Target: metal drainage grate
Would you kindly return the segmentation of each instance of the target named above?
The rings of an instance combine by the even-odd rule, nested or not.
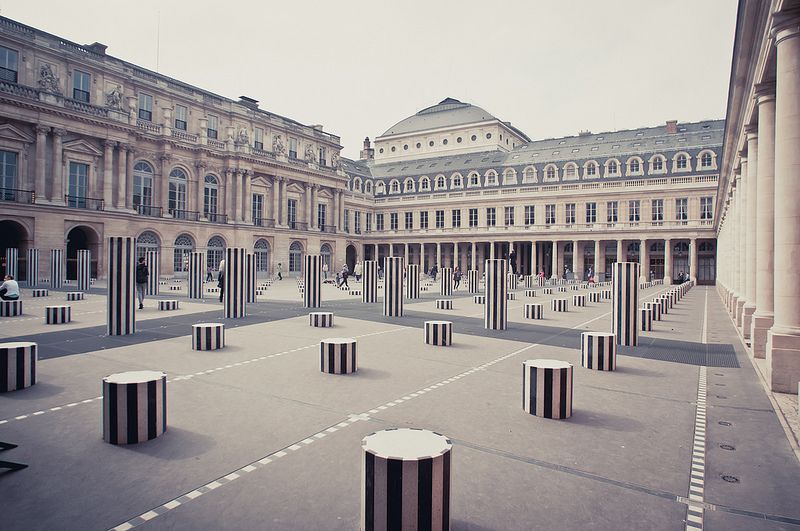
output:
[[[740,368],[733,345],[727,344],[711,344],[650,338],[642,338],[643,340],[638,347],[618,347],[618,354],[634,357],[701,366],[735,368]]]
[[[724,426],[732,426],[732,423],[727,421],[719,421],[718,424]]]
[[[731,483],[739,483],[739,478],[729,475],[722,475],[721,478],[725,481]]]
[[[730,451],[734,451],[735,449],[735,447],[731,445],[727,444],[720,444],[719,447],[724,450]]]

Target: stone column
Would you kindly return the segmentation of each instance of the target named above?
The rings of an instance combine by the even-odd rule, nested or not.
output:
[[[605,248],[602,240],[595,240],[594,245],[595,245],[594,256],[594,272],[596,277],[600,279],[599,275],[604,272],[605,261],[604,252]]]
[[[757,184],[758,144],[757,132],[755,128],[746,127],[748,147],[748,162],[746,184],[746,191],[747,199],[746,204],[745,251],[745,303],[743,310],[741,325],[742,336],[747,339],[751,337],[752,318],[756,305],[756,287],[757,283],[756,270],[756,244],[755,240],[757,232],[757,202],[758,188]],[[692,280],[696,280],[696,272],[692,271]]]
[[[558,275],[558,241],[554,240],[552,243],[552,254],[551,258],[552,260],[552,264],[551,277],[555,276],[557,279]]]
[[[800,143],[800,18],[791,18],[776,25],[774,32],[777,51],[776,84],[775,188],[774,227],[774,282],[780,289],[774,291],[774,322],[767,339],[768,380],[773,391],[796,394],[800,373],[800,284],[797,278],[797,260],[800,255],[800,200],[800,151],[798,147]]]
[[[697,281],[698,255],[698,243],[697,238],[692,238],[690,241],[690,252],[689,271],[690,279],[695,282]]]
[[[648,245],[646,239],[642,239],[640,242],[640,282],[650,282],[649,252]]]
[[[343,191],[339,191],[338,195],[339,207],[339,221],[340,227],[344,228],[344,212],[345,208],[344,193]]]
[[[243,214],[243,222],[252,223],[252,176],[250,171],[244,170],[242,173],[244,193],[243,204],[244,211]]]
[[[746,158],[742,158],[741,165],[741,175],[739,181],[738,193],[739,199],[737,209],[737,218],[738,228],[737,233],[739,252],[737,256],[739,276],[738,287],[739,298],[737,302],[736,316],[735,321],[739,328],[742,322],[743,310],[746,300],[746,244],[747,220],[746,215],[747,205],[746,180],[748,173],[748,164]]]
[[[45,173],[46,141],[46,136],[50,129],[49,127],[38,125],[36,126],[35,181],[34,188],[37,200],[37,202],[46,199],[45,188],[46,184]]]
[[[775,202],[774,189],[775,154],[775,107],[774,84],[756,86],[756,97],[758,108],[758,141],[757,170],[758,186],[756,216],[757,235],[755,239],[756,245],[756,308],[752,318],[751,335],[751,343],[754,357],[765,358],[767,331],[772,327],[774,316],[774,256],[774,206]],[[726,268],[726,282],[730,284]]]
[[[158,201],[154,201],[154,205],[160,204],[164,214],[168,214],[169,200],[169,162],[171,158],[169,154],[165,154],[160,157],[161,166],[160,169],[160,186],[154,185],[154,192],[157,188],[159,191]]]
[[[409,245],[408,243],[404,243],[404,259],[406,264],[410,264],[409,259]]]
[[[491,241],[493,242],[489,242],[490,249],[489,254],[489,259],[495,259],[495,242]]]
[[[288,181],[285,177],[281,181],[281,224],[283,226],[287,226],[288,222],[288,202],[287,191]]]
[[[453,248],[452,261],[451,265],[453,268],[458,267],[460,268],[459,257],[458,242],[453,242]]]
[[[233,208],[233,170],[227,169],[225,171],[225,185],[224,190],[225,208],[225,212],[228,222],[236,221]]]
[[[394,243],[388,243],[388,256],[390,257],[394,257]]]
[[[242,189],[243,180],[242,171],[237,169],[233,175],[233,180],[232,197],[234,213],[234,220],[238,222],[242,221],[242,199],[243,193]]]
[[[130,145],[126,145],[126,176],[127,174],[126,182],[124,204],[125,208],[129,209],[133,209],[133,188],[134,180],[133,176],[135,163],[135,149]]]
[[[195,163],[197,179],[196,200],[196,206],[195,208],[198,212],[199,219],[206,219],[204,200],[205,177],[207,164],[203,161],[199,161]]]
[[[311,201],[310,212],[309,229],[317,229],[317,221],[316,217],[317,207],[317,196],[319,187],[316,183],[311,186]]]
[[[118,149],[118,160],[117,169],[118,177],[115,189],[116,193],[114,204],[115,208],[125,208],[125,196],[127,189],[127,182],[128,178],[127,171],[127,145],[120,143]]]
[[[672,281],[672,241],[668,238],[664,240],[664,285],[670,285]]]
[[[441,246],[440,242],[436,242],[436,260],[435,265],[436,263],[437,268],[441,269],[443,265],[442,262]]]
[[[476,269],[476,263],[477,259],[476,254],[476,243],[473,241],[471,244],[471,258],[470,269]]]
[[[332,212],[330,212],[330,220],[328,223],[336,226],[338,232],[343,232],[343,227],[339,223],[339,216],[338,212],[339,210],[338,191],[334,189],[332,192],[333,197],[332,200]]]
[[[578,280],[582,280],[583,260],[582,248],[580,248],[580,242],[577,240],[573,240],[573,247],[572,264],[571,268],[575,279]]]
[[[311,201],[312,189],[310,183],[305,183],[305,216],[308,230],[312,227],[311,221],[311,205],[312,199]]]
[[[106,208],[113,206],[113,192],[114,188],[113,184],[113,155],[116,142],[111,140],[106,140],[104,143],[104,158],[103,181],[103,197],[105,209]]]
[[[63,179],[63,160],[62,137],[66,134],[66,130],[59,128],[53,128],[53,147],[52,170],[52,180],[50,196],[50,200],[64,204],[64,194],[66,194],[66,179]]]
[[[277,226],[279,223],[280,201],[279,202],[280,190],[280,183],[281,177],[275,175],[272,180],[272,215],[274,223]]]

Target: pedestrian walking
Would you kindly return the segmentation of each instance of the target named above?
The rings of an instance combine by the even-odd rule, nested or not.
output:
[[[213,281],[213,269],[210,265],[209,267],[208,265],[207,270],[206,282],[210,282]]]
[[[327,281],[328,277],[329,267],[327,263],[328,262],[324,263],[322,269],[324,276],[325,281]]]
[[[145,262],[145,257],[143,256],[138,259],[135,274],[136,290],[139,302],[139,309],[143,309],[143,303],[144,297],[149,275],[149,271]]]
[[[461,276],[462,278],[462,273],[459,266],[456,266],[453,273],[454,290],[457,290],[460,284]]]
[[[358,261],[355,265],[354,269],[354,273],[356,281],[359,282],[361,278],[363,271],[363,266],[361,261]]]
[[[225,260],[221,260],[219,264],[218,275],[217,280],[218,278],[218,286],[220,290],[219,302],[223,302],[223,298],[225,289]]]
[[[277,271],[278,279],[278,280],[282,280],[282,276],[283,268],[282,263],[278,263]]]
[[[342,265],[341,273],[342,281],[342,285],[349,290],[350,289],[347,281],[349,274],[349,270],[346,263]]]

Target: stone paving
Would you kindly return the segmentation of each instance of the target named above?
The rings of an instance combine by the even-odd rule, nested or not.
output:
[[[336,313],[334,329],[310,328],[293,278],[271,286],[243,319],[226,321],[226,349],[208,352],[191,351],[190,324],[222,319],[215,297],[196,303],[169,292],[162,297],[182,300],[180,312],[159,312],[149,299],[136,334],[119,341],[104,336],[104,296],[100,285],[82,302],[73,303],[74,324],[44,326],[39,307],[65,297],[52,291],[49,299],[25,299],[25,317],[0,319],[3,340],[33,338],[42,345],[35,387],[0,395],[0,439],[20,446],[0,454],[0,459],[28,463],[30,468],[0,475],[0,495],[5,509],[1,529],[358,529],[360,508],[360,441],[366,434],[388,427],[422,427],[447,435],[453,442],[451,515],[453,529],[685,529],[699,395],[707,399],[705,450],[701,520],[707,529],[800,529],[800,466],[714,289],[697,286],[642,339],[666,352],[680,348],[709,349],[728,344],[737,364],[719,367],[644,358],[621,349],[616,372],[604,373],[580,368],[579,335],[582,330],[611,330],[610,300],[557,314],[549,311],[550,296],[525,297],[522,287],[509,306],[509,331],[491,333],[482,329],[482,310],[463,289],[453,296],[454,310],[436,310],[434,287],[417,302],[406,301],[404,318],[383,318],[380,304],[367,304],[326,284],[323,289],[323,307]],[[139,369],[164,370],[168,375],[168,431],[157,439],[137,445],[112,446],[101,440],[101,378],[111,373]],[[565,360],[575,364],[574,410],[571,419],[560,421],[532,417],[522,410],[520,365],[533,357]],[[332,336],[358,338],[359,372],[343,376],[319,372],[318,341]],[[422,320],[447,316],[455,323],[453,347],[424,346]],[[543,302],[545,320],[525,321],[522,314],[525,302]],[[665,289],[656,285],[641,294],[646,299]],[[704,374],[708,385],[697,387]]]

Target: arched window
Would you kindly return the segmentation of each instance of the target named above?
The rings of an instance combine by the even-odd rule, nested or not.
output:
[[[350,177],[348,177],[346,183],[346,190],[351,190],[351,182]]]
[[[446,180],[444,176],[440,175],[436,177],[435,185],[435,189],[437,190],[441,190],[446,189]]]
[[[687,156],[683,154],[678,154],[675,160],[675,165],[677,170],[684,170],[688,169],[688,158]]]
[[[628,174],[639,174],[641,171],[641,167],[640,160],[634,157],[628,160]]]
[[[378,181],[375,186],[375,194],[378,195],[384,195],[385,193],[385,185],[383,181]]]
[[[512,168],[507,168],[503,173],[503,185],[514,185],[518,184],[517,181],[517,176],[516,171]]]
[[[398,179],[394,179],[390,181],[390,186],[389,193],[391,194],[395,194],[400,192],[400,185]]]
[[[420,191],[430,191],[430,179],[427,177],[422,177],[420,180],[420,185],[419,187]]]
[[[179,168],[174,168],[169,175],[169,189],[168,208],[169,212],[174,218],[181,219],[186,219],[187,215],[186,208],[187,177],[185,172]]]
[[[606,162],[606,176],[615,176],[619,174],[619,164],[616,159],[612,159]]]
[[[354,191],[357,192],[362,192],[362,182],[361,178],[357,177],[356,177],[353,182]]]
[[[584,175],[585,178],[592,178],[597,177],[598,171],[598,166],[596,162],[592,161],[585,164],[585,168]]]
[[[204,214],[209,220],[213,222],[217,221],[218,201],[218,188],[219,188],[217,179],[212,175],[206,175],[204,181],[204,205],[203,209]]]
[[[524,169],[523,176],[523,183],[533,183],[537,182],[536,170],[533,166],[529,166]]]
[[[545,168],[545,181],[553,181],[557,180],[557,170],[555,166],[551,164]]]
[[[478,173],[477,172],[474,172],[470,173],[469,178],[468,187],[475,187],[480,186],[480,177]]]
[[[269,254],[270,246],[268,241],[262,238],[256,241],[254,245],[254,253],[256,268],[257,272],[269,273]]]
[[[463,179],[461,174],[459,173],[454,173],[451,177],[451,189],[459,189],[463,187]]]
[[[492,186],[497,185],[497,174],[494,170],[490,170],[486,172],[485,177],[485,186]]]
[[[700,167],[704,169],[711,169],[714,165],[713,157],[711,152],[706,151],[701,154],[700,159]]]
[[[141,214],[146,215],[152,215],[153,183],[154,172],[151,166],[147,162],[142,161],[135,163],[133,177],[133,197],[132,199],[134,208]]]
[[[665,246],[663,242],[654,242],[650,247],[650,251],[654,253],[658,253],[659,252],[663,253],[665,249]]]
[[[144,231],[136,238],[136,259],[146,255],[144,254],[148,251],[159,251],[159,239],[157,235],[151,231]]]
[[[564,180],[574,180],[578,178],[577,171],[577,166],[573,163],[567,163],[564,168]]]
[[[332,251],[331,247],[328,243],[324,243],[320,248],[320,252],[322,263],[328,265],[329,272],[333,272],[332,255]]]
[[[413,178],[409,177],[405,179],[404,184],[404,192],[414,192],[415,190],[415,183]]]
[[[194,241],[191,236],[185,234],[181,234],[175,240],[173,248],[173,268],[174,272],[188,270],[188,254],[194,250]]]
[[[289,273],[294,273],[299,274],[302,269],[302,260],[303,248],[300,242],[295,241],[290,245],[289,252]]]
[[[207,242],[207,266],[215,270],[217,270],[220,263],[224,258],[226,243],[220,236],[214,236]]]
[[[365,192],[368,194],[372,194],[373,190],[373,184],[371,180],[367,180],[369,181],[366,181]]]

